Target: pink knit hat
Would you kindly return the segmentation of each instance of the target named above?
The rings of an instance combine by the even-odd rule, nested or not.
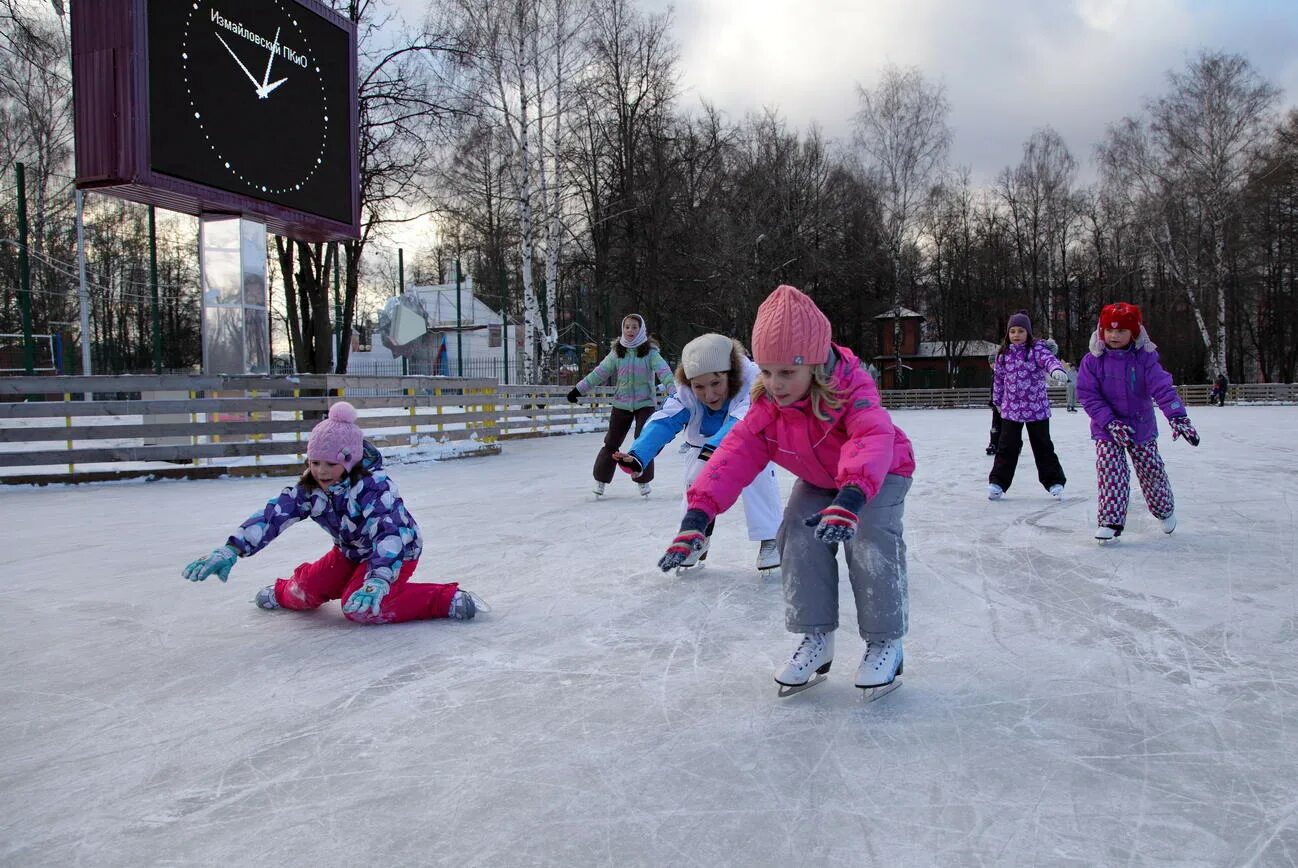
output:
[[[355,424],[357,412],[353,405],[344,400],[332,405],[326,418],[315,425],[309,437],[307,452],[308,458],[340,464],[349,472],[363,457],[363,437],[361,429]]]
[[[793,286],[781,285],[760,305],[752,331],[752,352],[755,363],[770,365],[818,365],[826,362],[829,356],[831,337],[831,324],[811,298]]]

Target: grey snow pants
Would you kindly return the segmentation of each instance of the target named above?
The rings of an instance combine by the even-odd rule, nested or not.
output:
[[[849,578],[855,597],[860,634],[863,639],[891,639],[905,636],[908,625],[906,546],[903,536],[904,499],[912,484],[912,479],[889,473],[878,493],[863,506],[855,536],[844,546]],[[829,632],[838,628],[838,579],[837,544],[829,545],[815,538],[815,528],[805,526],[805,519],[829,506],[837,492],[798,480],[792,488],[778,536],[788,631],[795,633]]]

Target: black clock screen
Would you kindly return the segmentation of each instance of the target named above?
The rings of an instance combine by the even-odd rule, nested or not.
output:
[[[352,222],[352,175],[349,152],[348,41],[344,30],[292,0],[150,0],[148,7],[152,170],[346,223]]]

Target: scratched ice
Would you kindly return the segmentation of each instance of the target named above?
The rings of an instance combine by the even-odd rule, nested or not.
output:
[[[680,455],[666,449],[648,501],[620,474],[601,503],[588,490],[598,433],[509,443],[500,457],[392,468],[428,542],[422,578],[462,581],[496,609],[478,621],[367,628],[344,622],[335,603],[313,614],[260,611],[248,601],[262,584],[325,550],[325,536],[304,524],[232,572],[230,584],[183,582],[180,567],[212,546],[280,484],[266,479],[139,483],[0,492],[0,653],[0,865],[921,865],[1091,864],[1272,865],[1298,862],[1298,519],[1298,407],[1196,408],[1202,448],[1161,439],[1182,523],[1165,537],[1135,492],[1127,531],[1115,547],[1094,543],[1093,455],[1082,415],[1055,414],[1054,434],[1070,481],[1062,503],[1040,490],[1027,453],[1005,500],[987,502],[984,411],[897,412],[917,446],[920,469],[907,508],[912,616],[903,689],[865,706],[849,682],[861,649],[848,606],[828,682],[789,700],[777,700],[771,674],[791,648],[778,583],[758,577],[740,513],[721,518],[706,569],[677,579],[653,567],[678,518]]]

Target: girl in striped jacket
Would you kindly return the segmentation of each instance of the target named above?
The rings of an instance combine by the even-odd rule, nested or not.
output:
[[[603,361],[575,386],[566,397],[572,404],[605,382],[613,380],[616,386],[607,434],[595,461],[593,471],[595,495],[602,496],[616,469],[613,453],[620,448],[634,422],[635,436],[639,436],[645,424],[657,408],[655,381],[671,392],[673,381],[673,371],[660,354],[657,343],[650,338],[643,317],[637,313],[625,317],[622,323],[622,334]],[[651,461],[637,478],[640,494],[648,496],[655,471]]]

